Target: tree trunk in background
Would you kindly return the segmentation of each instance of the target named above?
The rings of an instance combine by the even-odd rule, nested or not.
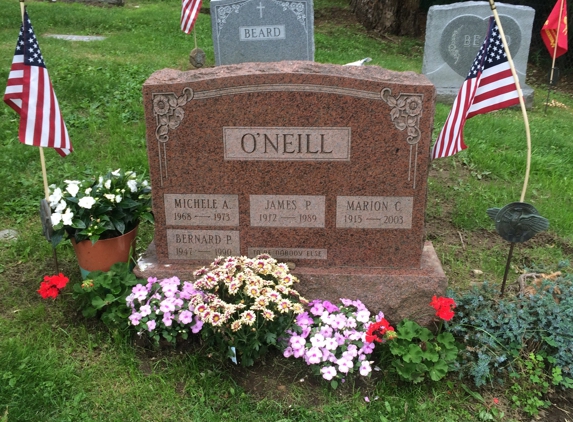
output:
[[[420,0],[350,0],[350,5],[353,12],[359,21],[365,28],[382,34],[386,34],[416,36],[420,35],[419,24],[418,20]]]

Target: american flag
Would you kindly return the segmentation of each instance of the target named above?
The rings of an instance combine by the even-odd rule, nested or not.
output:
[[[33,146],[54,148],[61,156],[65,156],[71,152],[72,148],[66,127],[60,112],[59,106],[36,38],[27,12],[25,12],[16,47],[4,97],[4,101],[20,115],[19,138],[22,143]]]
[[[182,0],[181,25],[181,30],[187,34],[189,34],[192,30],[202,5],[202,0]]]
[[[490,17],[487,35],[457,96],[442,130],[433,148],[432,159],[447,157],[467,148],[463,140],[463,131],[466,120],[476,115],[486,113],[514,105],[519,104],[519,98],[517,89],[503,45],[498,28],[493,17]]]

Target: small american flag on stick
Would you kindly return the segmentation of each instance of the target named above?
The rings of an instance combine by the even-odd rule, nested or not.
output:
[[[189,34],[193,28],[202,5],[202,0],[182,0],[181,25],[181,30],[187,34]]]
[[[36,38],[27,12],[24,12],[24,17],[16,47],[4,97],[4,101],[20,115],[19,138],[22,143],[33,146],[54,148],[61,156],[65,156],[71,152],[72,148],[66,127],[60,112],[59,105],[55,94]]]
[[[432,159],[447,157],[467,148],[463,140],[463,131],[466,120],[476,115],[486,113],[514,105],[519,104],[519,95],[503,45],[499,30],[495,22],[494,17],[490,17],[487,35],[457,96],[442,130],[433,148]]]

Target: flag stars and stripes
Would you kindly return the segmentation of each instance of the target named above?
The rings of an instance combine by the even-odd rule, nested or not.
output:
[[[519,104],[519,96],[517,90],[498,29],[491,16],[488,26],[488,33],[455,100],[449,115],[432,150],[432,159],[450,156],[466,148],[463,138],[463,130],[466,120],[478,114],[482,114],[514,105]]]
[[[21,26],[4,97],[4,101],[20,115],[19,139],[23,143],[29,145],[54,148],[60,155],[64,156],[70,153],[72,149],[68,134],[40,49],[26,11],[23,25]]]

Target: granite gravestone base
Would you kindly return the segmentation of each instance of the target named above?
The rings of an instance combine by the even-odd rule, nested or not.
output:
[[[361,300],[373,311],[383,311],[393,322],[410,316],[427,325],[433,318],[430,297],[445,294],[446,279],[432,245],[424,240],[424,218],[435,93],[433,85],[421,74],[391,72],[375,66],[353,68],[304,62],[242,64],[183,72],[168,69],[154,73],[144,85],[148,153],[153,191],[153,206],[156,220],[154,242],[135,270],[138,277],[178,277],[191,281],[193,271],[221,255],[256,255],[266,252],[280,261],[296,264],[293,272],[301,281],[298,290],[309,299],[319,298],[337,301],[341,296]]]
[[[278,0],[212,0],[211,5],[212,35],[213,40],[216,66],[252,62],[273,62],[287,60],[314,60],[314,27],[313,0],[288,1]]]
[[[422,71],[436,86],[437,100],[446,103],[452,103],[457,95],[485,38],[489,18],[492,14],[489,3],[484,1],[469,1],[460,3],[430,7],[427,18],[424,54]],[[533,89],[525,84],[528,57],[535,11],[530,7],[496,3],[497,8],[528,109],[533,105]]]

